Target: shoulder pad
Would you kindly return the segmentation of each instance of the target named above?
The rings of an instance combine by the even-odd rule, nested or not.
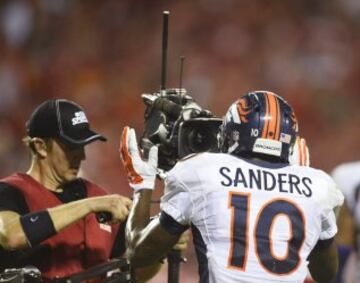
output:
[[[192,153],[188,155],[180,159],[179,158],[179,162],[191,159],[192,158],[201,154],[202,153]]]

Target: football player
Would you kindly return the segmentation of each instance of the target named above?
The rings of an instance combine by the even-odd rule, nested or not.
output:
[[[359,258],[360,244],[360,177],[359,173],[360,171],[360,161],[354,161],[341,164],[334,168],[333,172],[331,174],[337,184],[344,194],[346,201],[346,205],[343,206],[340,212],[340,219],[342,220],[339,224],[340,232],[338,238],[340,253],[339,252],[340,260],[345,266],[339,271],[343,271],[337,276],[345,282],[360,282],[360,274],[359,270],[360,262]]]
[[[219,142],[222,153],[203,153],[191,155],[177,163],[173,169],[169,171],[165,180],[165,193],[161,200],[161,212],[158,218],[149,223],[149,211],[151,195],[154,186],[157,169],[157,147],[151,148],[148,160],[143,161],[139,153],[134,130],[127,127],[123,131],[121,145],[121,156],[129,177],[130,186],[134,189],[134,200],[127,226],[128,255],[133,263],[138,266],[146,265],[161,258],[177,241],[181,233],[191,227],[199,265],[200,282],[303,282],[306,276],[308,267],[313,278],[319,282],[328,282],[336,274],[338,262],[336,246],[333,240],[337,232],[336,219],[336,212],[343,202],[343,196],[331,178],[322,171],[308,167],[288,164],[298,133],[298,124],[293,109],[278,95],[265,91],[255,91],[247,94],[231,105],[224,118],[219,137]]]

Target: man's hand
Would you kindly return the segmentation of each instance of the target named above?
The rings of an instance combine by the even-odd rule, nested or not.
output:
[[[132,202],[129,198],[116,194],[102,196],[90,198],[86,199],[91,201],[91,212],[108,212],[112,214],[111,223],[115,223],[124,221],[127,217],[132,206]]]
[[[145,161],[141,158],[136,139],[136,135],[134,129],[128,128],[130,127],[125,127],[122,133],[120,145],[120,156],[123,163],[124,167],[127,172],[130,186],[136,191],[143,189],[154,189],[157,170],[158,154],[158,148],[154,146],[150,148],[148,161]]]

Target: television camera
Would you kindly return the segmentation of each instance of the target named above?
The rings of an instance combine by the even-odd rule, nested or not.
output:
[[[217,137],[218,130],[223,120],[215,117],[209,110],[204,109],[194,101],[192,97],[188,95],[184,88],[173,88],[150,94],[143,94],[142,98],[146,106],[145,117],[145,125],[140,147],[146,152],[154,144],[159,146],[158,167],[166,171],[170,170],[176,163],[180,159],[192,153],[207,152],[218,152]]]

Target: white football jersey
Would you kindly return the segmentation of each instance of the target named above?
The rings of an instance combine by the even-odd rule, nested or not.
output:
[[[227,154],[211,153],[201,153],[179,162],[167,175],[165,193],[161,201],[161,209],[182,225],[191,225],[199,263],[200,282],[262,282],[303,282],[307,273],[307,257],[318,241],[333,238],[337,231],[334,209],[343,204],[343,196],[329,176],[322,171],[307,167],[279,165],[261,161],[250,161]]]

